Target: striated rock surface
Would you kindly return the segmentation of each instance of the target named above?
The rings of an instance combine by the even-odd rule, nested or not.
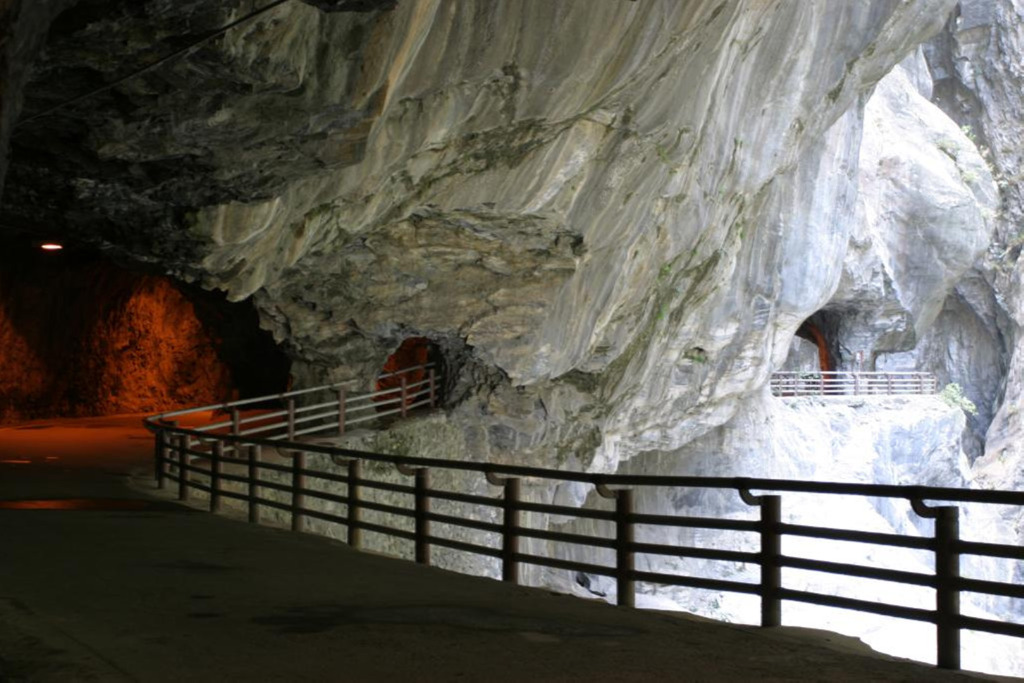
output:
[[[243,298],[253,293],[266,323],[296,354],[298,380],[371,375],[405,335],[464,341],[476,373],[508,377],[464,407],[488,434],[484,457],[520,458],[524,442],[546,453],[601,448],[594,466],[607,467],[636,451],[682,444],[733,415],[740,399],[762,385],[798,322],[829,300],[848,238],[862,121],[858,100],[916,44],[938,29],[950,2],[922,1],[896,4],[714,3],[402,3],[391,12],[325,14],[307,5],[289,2],[205,44],[187,57],[128,81],[99,97],[24,124],[15,140],[2,217],[27,229],[42,217],[77,235]],[[58,21],[26,96],[30,115],[71,90],[69,64],[88,69],[92,80],[111,80],[116,54],[144,62],[171,44],[240,16],[244,2],[201,11],[191,5],[100,17],[87,2]],[[73,156],[52,140],[55,127],[83,132]]]

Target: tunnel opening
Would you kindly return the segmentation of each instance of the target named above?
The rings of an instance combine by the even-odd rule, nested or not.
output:
[[[156,412],[284,391],[291,363],[266,331],[260,329],[258,315],[250,302],[230,303],[222,293],[208,292],[176,281],[167,276],[119,266],[95,251],[70,248],[50,252],[22,240],[0,240],[0,343],[5,351],[0,356],[0,424],[39,419]]]
[[[379,392],[393,389],[396,390],[376,397],[378,413],[395,408],[395,400],[400,400],[402,382],[403,378],[407,386],[414,386],[429,379],[429,365],[434,371],[435,375],[440,375],[444,357],[438,345],[424,336],[407,337],[387,358],[375,383],[375,391]],[[436,381],[434,387],[434,402],[439,403],[441,399],[442,382]],[[406,406],[411,405],[417,401],[415,393],[411,392],[405,399]]]
[[[801,324],[796,333],[796,336],[811,342],[817,347],[818,353],[818,363],[819,369],[823,372],[829,372],[834,370],[835,366],[825,336],[817,326],[808,320]]]

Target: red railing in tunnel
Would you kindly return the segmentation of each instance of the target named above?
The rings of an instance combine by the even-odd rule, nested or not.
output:
[[[388,357],[375,385],[376,392],[383,392],[390,389],[397,390],[381,394],[374,399],[380,405],[378,411],[387,410],[386,405],[399,397],[403,384],[415,384],[423,381],[427,376],[427,367],[432,366],[430,362],[432,353],[431,343],[426,337],[414,337],[405,339],[395,352]],[[406,397],[407,402],[412,401],[413,397]]]

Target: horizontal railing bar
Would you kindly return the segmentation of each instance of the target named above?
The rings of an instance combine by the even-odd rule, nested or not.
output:
[[[651,554],[692,558],[749,563],[757,563],[761,560],[759,553],[727,550],[712,548],[701,548],[689,546],[674,546],[661,544],[643,543],[631,543],[629,548],[639,554]]]
[[[332,414],[336,415],[338,403],[336,400],[315,404],[296,406],[295,411],[296,414],[324,408],[332,407],[334,410]]]
[[[739,582],[717,579],[639,571],[632,571],[629,575],[632,580],[640,582],[667,585],[681,586],[704,589],[744,593],[749,594],[760,594],[760,588],[758,584]]]
[[[248,481],[248,477],[243,475],[234,474],[222,471],[217,475],[223,480],[243,483]]]
[[[923,609],[875,602],[838,596],[830,596],[812,592],[781,588],[778,593],[781,599],[870,613],[930,623],[935,623],[936,615],[934,611]]]
[[[212,423],[207,424],[197,427],[197,431],[206,432],[212,432],[218,429],[223,429],[231,427],[233,424],[233,422],[229,420],[224,422]]]
[[[502,499],[490,498],[483,496],[433,489],[428,489],[427,494],[429,497],[442,500],[494,507],[503,507]],[[409,487],[410,492],[414,491],[413,487]]]
[[[247,501],[249,498],[248,494],[234,491],[220,489],[218,493],[221,496],[238,500]]]
[[[240,418],[239,424],[247,424],[264,420],[272,419],[285,416],[288,414],[286,410],[277,411],[268,413],[258,414]]]
[[[1024,547],[999,544],[987,543],[968,541],[959,541],[955,543],[955,549],[962,554],[1004,558],[1024,561]]]
[[[411,367],[388,373],[381,374],[377,376],[377,380],[385,379],[391,377],[409,373],[421,370],[426,370],[436,366],[436,363],[427,363],[425,364]]]
[[[382,415],[375,413],[373,413],[368,415],[357,418],[351,419],[346,419],[346,427],[351,427],[352,425],[359,424],[365,422],[369,422],[380,418]]]
[[[502,550],[496,549],[447,538],[429,535],[425,538],[430,544],[447,547],[451,549],[467,552],[474,554],[488,556],[498,558],[502,558]]]
[[[326,511],[303,508],[298,511],[301,515],[312,517],[333,523],[340,524],[347,526],[347,520],[345,517],[328,512]]]
[[[392,536],[406,540],[415,541],[417,535],[413,532],[368,522],[361,520],[354,522],[350,520],[348,523],[350,527],[355,527],[364,530],[382,534]]]
[[[829,573],[839,575],[881,580],[906,584],[933,587],[937,586],[937,580],[934,575],[853,564],[786,556],[779,556],[781,566],[790,568]]]
[[[258,486],[289,493],[293,490],[290,484],[285,484],[278,482],[263,480],[262,479],[258,482]]]
[[[373,510],[387,514],[392,514],[403,517],[410,518],[414,517],[416,513],[414,509],[401,507],[364,499],[361,498],[358,503],[358,506],[363,509]]]
[[[389,491],[413,495],[415,493],[415,487],[410,485],[389,482],[379,481],[367,478],[359,479],[359,486],[363,488],[372,488],[378,490]]]
[[[474,520],[455,516],[432,512],[425,513],[425,518],[431,521],[489,532],[496,533],[501,533],[503,530],[503,525],[479,520]]]
[[[315,444],[295,443],[287,446],[298,450],[379,462],[401,463],[412,467],[433,467],[450,470],[471,471],[516,477],[529,477],[559,481],[572,481],[613,486],[641,486],[701,488],[813,493],[827,495],[848,495],[936,501],[973,502],[1012,505],[1024,505],[1024,492],[1015,491],[832,482],[821,482],[759,478],[711,477],[601,474],[520,466],[408,456],[395,456]],[[222,434],[217,438],[226,443],[252,444],[281,447],[281,441]],[[162,426],[158,428],[172,434],[182,434],[198,437],[204,435],[194,430],[181,427]]]
[[[328,482],[348,484],[349,479],[347,474],[342,474],[317,470],[301,469],[298,474]],[[293,468],[288,468],[293,472]]]
[[[522,511],[543,513],[561,516],[570,516],[579,518],[594,519],[606,521],[615,521],[616,517],[614,512],[610,511],[585,508],[577,508],[559,505],[522,502],[517,502],[516,508]]]
[[[241,436],[247,436],[276,429],[285,429],[288,425],[283,422],[278,423],[272,423],[267,425],[263,425],[245,430],[241,430]]]
[[[966,630],[979,631],[1009,636],[1024,637],[1024,624],[1009,622],[1002,622],[976,617],[959,616],[957,620],[959,627]]]
[[[563,532],[558,532],[527,527],[516,527],[515,533],[521,536],[586,546],[589,547],[612,548],[616,547],[616,539],[608,538],[595,537],[587,535]]]
[[[636,524],[693,528],[720,529],[738,531],[757,531],[759,527],[757,521],[706,518],[686,516],[675,516],[644,514],[633,514],[630,519]]]
[[[273,508],[284,511],[290,512],[293,508],[291,504],[289,503],[278,501],[261,497],[257,499],[259,505]]]
[[[521,553],[513,553],[511,557],[514,561],[523,563],[550,567],[552,568],[583,572],[605,576],[614,576],[616,571],[614,567],[564,560],[531,554]]]
[[[957,587],[962,591],[987,594],[1020,599],[1024,599],[1024,585],[966,578],[958,578],[954,580]]]
[[[275,463],[272,463],[264,461],[259,461],[256,466],[260,469],[264,469],[279,472],[284,472],[289,473],[293,471],[293,467],[292,466]]]
[[[894,534],[809,526],[783,523],[780,527],[780,532],[784,535],[789,535],[850,542],[856,542],[924,550],[931,550],[934,544],[934,540],[929,538],[905,536]]]
[[[303,488],[297,491],[300,495],[304,495],[309,497],[341,504],[348,505],[350,502],[349,496],[332,493],[326,491]]]

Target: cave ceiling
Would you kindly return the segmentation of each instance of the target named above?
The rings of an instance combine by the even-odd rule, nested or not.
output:
[[[269,12],[246,18],[262,8],[249,0],[148,0],[79,0],[55,17],[24,88],[22,112],[11,137],[0,215],[0,229],[33,237],[53,237],[100,246],[137,260],[188,261],[190,248],[183,226],[190,212],[206,205],[257,200],[275,195],[289,180],[360,162],[384,92],[358,92],[358,82],[335,83],[344,93],[331,104],[309,89],[294,60],[268,58],[250,46],[271,39],[286,49],[311,51],[299,68],[320,68],[313,37],[298,34],[281,16]],[[355,12],[366,19],[351,22],[347,33],[328,38],[349,43],[346,59],[359,63],[364,25],[397,6],[396,0],[308,0],[308,4],[326,13]],[[226,44],[216,39],[223,28],[237,22],[243,39]],[[263,2],[261,7],[272,8],[282,2]]]

